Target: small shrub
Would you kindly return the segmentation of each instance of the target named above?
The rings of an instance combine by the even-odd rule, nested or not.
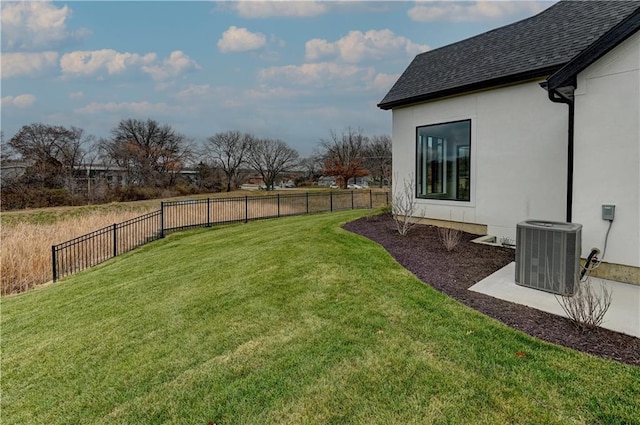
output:
[[[196,194],[199,192],[197,188],[192,185],[182,184],[178,184],[176,185],[175,186],[175,190],[178,194],[180,196],[184,196]]]
[[[139,186],[128,186],[123,188],[121,187],[116,188],[114,191],[119,202],[124,202],[144,200],[149,199],[153,199],[161,197],[161,190],[156,188]]]
[[[386,205],[381,208],[381,212],[382,214],[386,214],[391,215],[393,211],[392,206],[392,205],[388,204],[390,205]]]
[[[438,234],[441,241],[446,250],[450,252],[455,249],[462,239],[463,233],[460,228],[448,227],[442,227],[438,229]],[[452,213],[450,210],[450,222],[453,222]],[[464,213],[463,211],[462,221],[464,224]]]
[[[595,291],[588,279],[585,282],[579,281],[575,294],[572,296],[556,296],[556,299],[564,311],[577,327],[583,330],[593,329],[601,325],[605,315],[611,305],[612,299],[611,291],[602,284],[600,284],[600,291]]]
[[[462,238],[463,233],[460,229],[454,228],[446,228],[442,227],[438,229],[439,237],[442,243],[446,250],[450,252],[455,249],[460,242]]]
[[[500,238],[500,244],[504,247],[515,247],[515,241],[512,239],[506,236]]]
[[[7,210],[29,208],[38,208],[71,205],[79,201],[74,202],[74,198],[67,189],[61,188],[31,187],[24,185],[3,185],[0,198],[3,210]]]

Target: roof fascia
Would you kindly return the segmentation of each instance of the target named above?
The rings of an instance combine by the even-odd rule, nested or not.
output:
[[[597,40],[575,57],[563,67],[548,78],[548,87],[552,90],[565,86],[570,85],[578,74],[628,38],[640,29],[640,6],[638,9],[604,35]]]
[[[464,94],[506,85],[523,82],[539,78],[545,78],[562,68],[562,64],[533,70],[529,70],[524,72],[500,77],[482,81],[476,83],[455,87],[426,94],[387,102],[382,102],[377,105],[380,109],[386,110],[418,103],[435,100],[456,95]]]

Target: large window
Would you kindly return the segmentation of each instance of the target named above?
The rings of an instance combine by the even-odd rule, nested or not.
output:
[[[470,201],[470,169],[471,135],[471,120],[466,120],[441,124],[417,127],[417,140],[416,189],[418,198]]]

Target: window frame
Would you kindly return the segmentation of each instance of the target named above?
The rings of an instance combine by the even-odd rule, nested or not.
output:
[[[472,152],[473,124],[471,118],[449,121],[417,126],[415,132],[414,144],[415,148],[415,198],[418,200],[439,201],[471,204],[472,200]],[[420,163],[421,159],[420,152],[420,131],[425,128],[460,123],[468,123],[468,144],[453,145],[451,148],[455,151],[455,159],[451,162],[455,162],[456,174],[450,177],[454,180],[452,183],[455,187],[456,193],[456,197],[459,192],[462,180],[466,178],[466,199],[448,198],[442,196],[447,194],[447,162],[448,154],[447,139],[434,137],[434,139],[438,139],[442,140],[445,147],[444,158],[439,167],[439,172],[442,176],[441,186],[442,184],[441,192],[424,195],[420,193]],[[468,155],[464,172],[465,176],[461,176],[459,170],[461,157],[458,155],[461,150],[466,150]]]

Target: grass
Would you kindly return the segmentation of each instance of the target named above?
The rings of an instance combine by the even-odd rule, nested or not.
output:
[[[367,211],[346,212],[280,219],[175,234],[64,281],[2,299],[2,420],[3,424],[56,423],[188,424],[322,423],[383,423],[387,424],[472,423],[567,424],[573,423],[640,424],[640,368],[618,364],[538,341],[486,317],[427,287],[392,260],[380,246],[340,229],[339,223],[365,215]]]
[[[154,200],[78,207],[61,207],[5,213],[1,216],[3,220],[0,236],[2,247],[0,254],[0,296],[25,291],[52,280],[51,246],[89,233],[113,224],[122,222],[159,209],[161,200]],[[272,191],[237,191],[229,193],[208,195],[212,198],[226,198],[221,202],[212,202],[209,217],[206,204],[185,208],[179,207],[166,209],[165,224],[168,228],[206,222],[208,218],[217,222],[243,220],[248,211],[251,218],[298,214],[306,211],[329,210],[329,198],[313,196],[305,200],[304,195],[294,198],[283,196],[281,201],[276,199]],[[333,208],[340,209],[351,208],[352,204],[358,208],[369,205],[370,200],[377,205],[385,198],[376,195],[371,198],[368,191],[358,191],[351,196],[349,192],[339,192],[334,197]],[[285,195],[306,193],[301,190],[286,190]],[[244,200],[248,193],[251,199],[258,198],[261,202],[249,201],[247,207]],[[83,259],[79,256],[76,269],[82,269]],[[195,198],[207,198],[207,195],[199,195]],[[315,192],[327,191],[317,188]]]

